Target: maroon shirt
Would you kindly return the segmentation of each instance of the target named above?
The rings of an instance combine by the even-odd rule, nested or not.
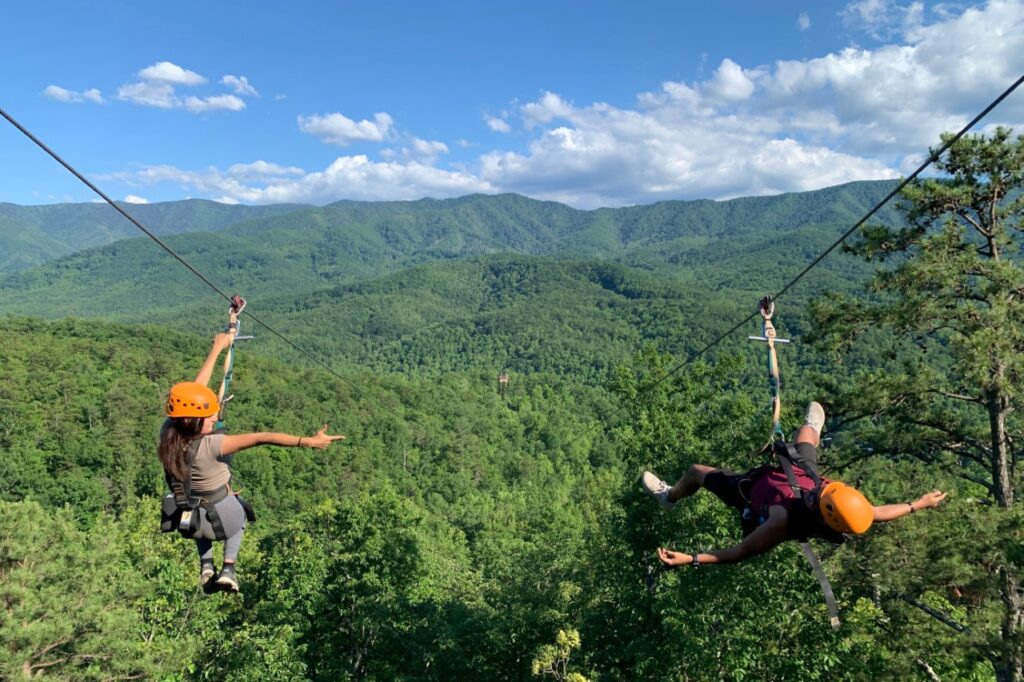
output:
[[[751,488],[750,499],[750,508],[757,518],[757,526],[767,519],[768,511],[771,506],[782,506],[787,512],[787,538],[803,541],[811,537],[817,537],[835,543],[843,542],[843,536],[827,526],[817,511],[808,508],[801,496],[795,494],[784,471],[780,468],[771,468],[755,480]],[[801,489],[806,492],[814,490],[816,486],[814,481],[801,467],[793,466],[793,472]],[[830,483],[829,479],[822,479],[823,485]]]

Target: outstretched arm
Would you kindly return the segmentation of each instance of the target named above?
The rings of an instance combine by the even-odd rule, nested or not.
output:
[[[215,335],[212,346],[203,364],[195,378],[195,382],[208,386],[214,368],[221,353],[231,345],[234,336],[234,332],[223,332]]]
[[[895,504],[873,506],[873,521],[878,522],[890,521],[924,509],[934,508],[941,504],[946,498],[946,493],[936,490],[923,495],[915,501]]]
[[[284,433],[268,432],[261,432],[224,436],[221,446],[221,455],[229,455],[242,450],[263,444],[268,444],[289,447],[310,447],[318,449],[326,449],[333,441],[346,439],[344,435],[330,435],[326,434],[327,426],[326,425],[313,436],[298,436]]]
[[[771,506],[768,519],[739,543],[729,548],[696,554],[700,564],[735,563],[766,552],[786,539],[787,513],[782,506]],[[681,566],[693,563],[693,555],[677,552],[664,548],[658,548],[659,559],[668,566]]]

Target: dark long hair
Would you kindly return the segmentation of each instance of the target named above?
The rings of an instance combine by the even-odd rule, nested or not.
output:
[[[187,454],[190,443],[201,435],[204,418],[167,418],[161,428],[158,449],[158,455],[166,474],[182,482],[190,472],[186,471]]]

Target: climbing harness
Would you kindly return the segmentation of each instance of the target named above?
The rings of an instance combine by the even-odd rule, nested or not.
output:
[[[785,433],[781,427],[781,380],[775,343],[791,343],[788,339],[779,338],[771,321],[775,309],[774,302],[770,296],[764,296],[757,306],[763,319],[762,336],[747,336],[751,340],[766,342],[768,351],[767,356],[768,380],[771,397],[773,421],[772,430],[767,443],[760,452],[771,451],[777,458],[795,497],[814,509],[814,499],[822,485],[822,480],[812,464],[802,459],[793,445],[786,442]],[[810,544],[806,542],[800,542],[801,550],[808,561],[822,590],[833,630],[840,626],[839,609],[830,582]],[[814,481],[815,487],[813,491],[807,491],[800,486],[793,468],[796,464]]]
[[[221,519],[216,509],[216,504],[227,497],[231,493],[227,484],[214,491],[192,491],[192,471],[202,438],[194,438],[188,447],[186,469],[189,473],[185,480],[180,480],[167,473],[165,477],[171,492],[165,495],[162,504],[162,514],[161,531],[166,532],[178,531],[184,538],[193,539],[199,533],[201,524],[200,509],[204,509],[215,534],[216,540],[224,540],[227,536]]]

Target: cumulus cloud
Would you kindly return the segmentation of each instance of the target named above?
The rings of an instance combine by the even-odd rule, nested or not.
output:
[[[189,111],[198,112],[217,110],[239,111],[245,108],[245,102],[237,96],[228,94],[230,95],[220,95],[201,98],[193,96],[186,97],[182,102],[183,107]]]
[[[208,80],[199,74],[167,61],[163,61],[140,70],[137,75],[144,81],[159,82],[181,86],[195,86],[205,84]]]
[[[410,200],[430,196],[458,196],[471,193],[494,193],[497,189],[466,172],[441,169],[415,161],[404,163],[371,161],[366,155],[340,156],[322,171],[298,174],[288,173],[295,177],[263,177],[260,182],[253,182],[250,173],[254,164],[242,164],[225,171],[213,168],[196,171],[183,170],[170,166],[150,166],[131,172],[110,174],[101,179],[120,181],[141,186],[151,186],[166,183],[193,188],[199,193],[225,203],[242,202],[253,204],[278,203],[303,203],[326,204],[343,198],[367,200]]]
[[[811,21],[809,16],[807,12],[802,12],[798,15],[797,22],[797,26],[800,31],[806,31],[810,29],[811,25]]]
[[[380,142],[387,139],[392,129],[393,119],[386,113],[378,113],[374,115],[374,120],[353,121],[340,113],[333,113],[325,115],[298,116],[299,131],[316,136],[326,143],[342,146],[346,146],[355,142]]]
[[[234,94],[219,94],[204,96],[190,95],[182,97],[178,95],[177,88],[202,86],[208,82],[204,76],[167,61],[162,61],[138,71],[139,81],[123,85],[118,90],[118,99],[139,105],[167,109],[182,109],[195,113],[214,111],[240,111],[247,107],[241,96],[254,96],[258,94],[244,76],[225,75],[221,80],[221,84],[231,88]]]
[[[139,205],[143,204],[147,204],[150,202],[148,200],[142,197],[133,194],[129,194],[124,197],[124,202],[130,204],[135,204]]]
[[[118,90],[118,99],[141,105],[167,109],[180,105],[180,101],[175,95],[174,87],[168,83],[148,82],[139,82],[122,86]]]
[[[490,130],[501,133],[508,133],[512,130],[510,124],[503,118],[486,115],[484,118],[486,124]]]
[[[706,84],[704,89],[707,95],[711,98],[728,102],[738,101],[747,99],[753,94],[755,87],[754,81],[741,67],[730,59],[726,58],[721,63],[710,82]]]
[[[91,102],[99,104],[105,103],[101,91],[95,88],[91,88],[81,92],[70,90],[54,85],[48,85],[43,92],[44,96],[59,102],[68,103],[72,103]]]
[[[232,89],[236,95],[247,96],[258,96],[258,92],[248,81],[247,77],[243,76],[237,77],[233,75],[225,75],[221,80],[222,84]]]
[[[520,110],[525,124],[528,129],[547,124],[556,119],[565,118],[572,112],[573,108],[571,104],[565,101],[556,93],[545,92],[539,100],[522,106]]]
[[[498,147],[471,158],[447,162],[448,145],[399,133],[388,114],[377,114],[373,120],[354,121],[339,113],[298,118],[300,129],[329,143],[388,142],[376,160],[364,155],[340,156],[326,168],[309,171],[262,161],[222,169],[184,170],[168,167],[143,168],[120,178],[139,187],[171,182],[199,195],[249,203],[293,202],[326,203],[344,198],[381,200],[455,196],[475,192],[516,192],[586,208],[643,203],[666,199],[722,198],[813,189],[854,180],[894,178],[913,169],[944,131],[957,130],[1024,71],[1024,1],[993,0],[946,16],[934,13],[917,20],[909,4],[898,18],[902,40],[873,48],[853,47],[807,59],[748,65],[724,58],[706,79],[666,82],[624,107],[601,102],[575,103],[551,90],[511,112],[521,118],[529,136],[523,147]],[[1006,100],[985,122],[1024,128],[1023,91]],[[858,8],[864,20],[883,15],[893,3]]]

